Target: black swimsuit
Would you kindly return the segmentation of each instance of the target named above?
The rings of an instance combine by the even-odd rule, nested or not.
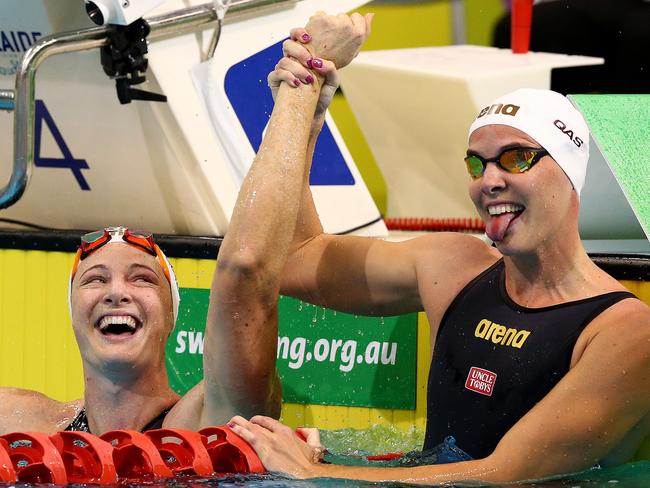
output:
[[[504,263],[500,260],[474,279],[459,293],[445,313],[437,334],[428,382],[427,399],[427,427],[424,448],[429,450],[449,436],[454,436],[459,446],[475,458],[484,458],[492,452],[505,433],[567,374],[575,344],[581,332],[599,314],[621,300],[635,296],[628,292],[613,292],[585,299],[539,308],[526,308],[515,303],[506,293]]]
[[[87,416],[84,408],[82,408],[72,422],[66,427],[65,431],[77,431],[90,433]],[[168,407],[141,429],[141,432],[162,428],[162,425],[167,414],[168,414],[172,407]]]

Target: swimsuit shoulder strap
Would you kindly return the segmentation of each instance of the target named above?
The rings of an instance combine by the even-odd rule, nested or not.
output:
[[[87,416],[86,414],[85,407],[82,407],[78,414],[72,421],[65,429],[65,431],[90,432],[89,427]]]
[[[163,423],[167,415],[173,407],[173,405],[168,408],[164,410],[140,430],[143,432],[150,430],[158,429],[162,428]]]
[[[85,408],[82,408],[73,420],[65,429],[65,431],[69,431],[86,432],[90,433],[88,421]],[[165,418],[173,406],[172,406],[164,410],[140,430],[143,432],[150,430],[159,429],[161,428]]]

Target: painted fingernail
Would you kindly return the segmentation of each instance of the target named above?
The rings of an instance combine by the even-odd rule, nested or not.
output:
[[[308,59],[306,63],[309,68],[313,68],[313,66],[312,59]]]
[[[314,80],[313,76],[311,75],[307,75],[305,79],[306,83],[311,84]]]
[[[323,66],[323,61],[317,58],[315,58],[311,60],[312,67],[314,68],[321,69]]]
[[[231,422],[227,424],[228,427],[232,429],[233,428],[237,425]]]
[[[298,79],[294,79],[293,82],[294,86],[298,87],[299,85],[300,87],[300,81]]]
[[[311,36],[307,33],[306,32],[301,35],[301,39],[305,42],[309,42],[311,40]]]

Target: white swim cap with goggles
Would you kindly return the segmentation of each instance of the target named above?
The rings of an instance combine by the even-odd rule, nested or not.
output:
[[[164,253],[155,242],[151,233],[139,231],[131,231],[125,227],[108,227],[104,229],[86,234],[81,237],[81,242],[76,254],[70,276],[68,291],[68,300],[70,313],[72,317],[72,305],[71,301],[72,291],[72,283],[78,269],[80,262],[99,249],[112,242],[123,242],[151,255],[156,258],[162,269],[164,274],[170,285],[174,326],[178,317],[180,298],[178,283],[173,269]]]
[[[488,125],[506,125],[523,131],[543,147],[564,171],[579,196],[585,181],[587,164],[589,157],[589,132],[587,124],[581,114],[565,96],[550,90],[522,88],[500,97],[481,110],[469,130],[469,137],[475,130]]]

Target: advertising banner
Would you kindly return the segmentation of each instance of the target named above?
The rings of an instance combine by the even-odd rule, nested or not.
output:
[[[417,340],[417,314],[389,317],[363,317],[339,313],[282,296],[279,302],[278,369],[283,385],[283,401],[293,403],[372,407],[376,408],[415,409]],[[176,327],[167,345],[167,360],[171,386],[180,393],[184,393],[202,378],[202,360],[205,323],[209,298],[209,289],[182,288],[180,312]]]

